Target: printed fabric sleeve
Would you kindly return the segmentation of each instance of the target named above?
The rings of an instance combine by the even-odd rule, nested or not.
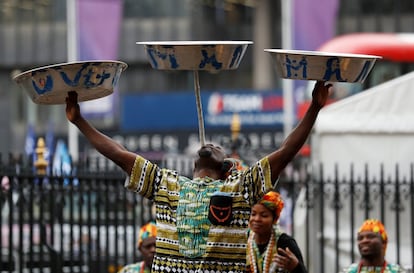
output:
[[[395,268],[397,268],[397,272],[400,273],[406,273],[410,271],[405,268],[405,267],[398,264],[394,264]],[[392,270],[391,272],[393,272]]]
[[[129,191],[136,192],[145,197],[151,200],[153,200],[157,187],[161,179],[162,175],[161,169],[158,166],[138,155],[137,154],[131,174],[127,178],[125,182],[125,186]]]
[[[257,203],[264,194],[269,190],[274,188],[274,184],[271,180],[271,168],[267,157],[264,157],[251,166],[241,174],[243,177],[242,182],[243,180],[241,192],[243,196],[250,196],[249,201],[250,207]]]

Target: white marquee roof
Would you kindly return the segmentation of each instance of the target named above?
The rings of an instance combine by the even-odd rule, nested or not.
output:
[[[414,72],[412,72],[374,87],[360,93],[341,100],[325,107],[321,111],[315,125],[315,132],[320,134],[329,133],[356,133],[360,132],[371,133],[409,133],[414,132]]]

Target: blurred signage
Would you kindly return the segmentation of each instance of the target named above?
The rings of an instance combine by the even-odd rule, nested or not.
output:
[[[127,133],[121,132],[104,132],[109,136],[132,152],[138,152],[142,154],[149,153],[149,156],[161,156],[165,153],[172,152],[184,152],[192,147],[199,148],[199,137],[197,131],[186,131],[178,132],[174,131],[172,132],[148,132],[144,133],[134,132]],[[280,130],[251,130],[245,129],[240,134],[240,138],[247,140],[249,144],[249,149],[254,150],[273,150],[277,147],[279,147],[284,139],[283,132]],[[231,141],[231,133],[229,128],[227,131],[211,131],[206,133],[206,141],[219,144],[229,148]],[[88,146],[88,142],[84,142],[83,145]]]
[[[240,117],[242,129],[247,128],[266,128],[279,129],[283,127],[283,99],[281,91],[269,91],[265,92],[245,91],[238,92],[202,92],[201,97],[204,121],[204,125],[206,129],[211,129],[230,128],[232,118],[234,113],[238,113]],[[159,130],[163,131],[174,130],[198,130],[198,121],[195,95],[191,92],[176,92],[178,93],[158,94],[141,94],[125,95],[122,102],[123,108],[121,111],[121,131],[138,131]]]

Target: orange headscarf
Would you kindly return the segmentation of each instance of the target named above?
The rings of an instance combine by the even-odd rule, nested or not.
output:
[[[281,212],[284,206],[284,204],[283,200],[281,196],[278,192],[273,191],[269,191],[259,200],[258,204],[262,204],[263,205],[270,210],[271,210],[275,217],[275,222],[279,219]]]
[[[384,226],[380,220],[374,219],[369,219],[365,220],[359,229],[358,232],[359,233],[363,231],[368,231],[376,233],[378,233],[382,239],[382,240],[384,244],[384,252],[385,250],[387,245],[388,239],[386,230]]]
[[[139,232],[138,239],[138,247],[140,247],[144,239],[151,237],[156,237],[157,234],[156,225],[154,222],[150,222],[141,227],[141,228]]]

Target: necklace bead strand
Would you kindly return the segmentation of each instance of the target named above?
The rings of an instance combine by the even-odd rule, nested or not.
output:
[[[251,272],[256,273],[272,273],[269,270],[272,259],[273,253],[273,248],[275,244],[275,239],[274,232],[272,232],[266,249],[264,253],[264,258],[261,266],[262,270],[258,270],[258,261],[257,257],[262,257],[255,241],[255,236],[254,232],[252,232],[249,237],[248,243],[249,251],[249,258],[250,262]]]

